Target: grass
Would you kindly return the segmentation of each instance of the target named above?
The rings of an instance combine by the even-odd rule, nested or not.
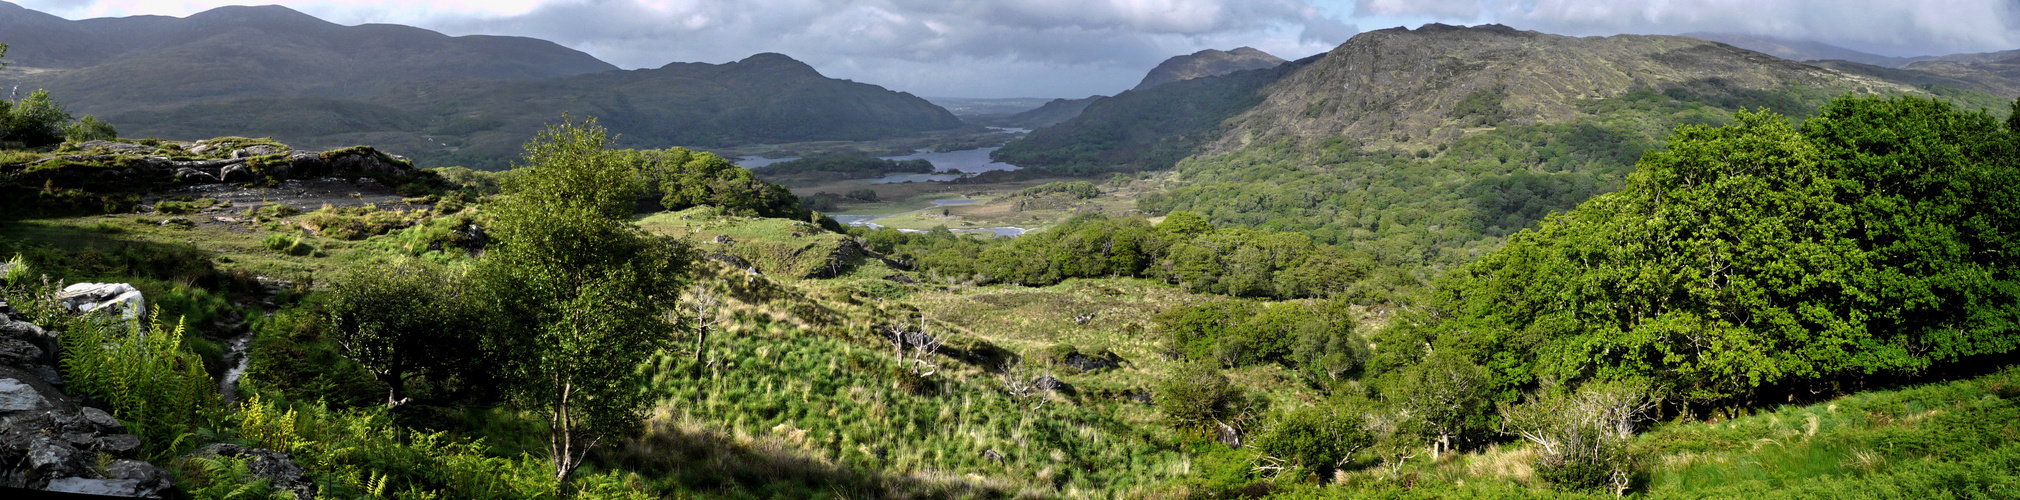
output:
[[[856,263],[849,257],[860,252],[860,248],[847,236],[829,232],[810,223],[790,220],[726,216],[719,215],[715,209],[703,206],[681,211],[655,214],[636,219],[640,226],[653,233],[679,237],[707,254],[720,253],[737,256],[766,274],[794,278],[808,278],[833,275]]]

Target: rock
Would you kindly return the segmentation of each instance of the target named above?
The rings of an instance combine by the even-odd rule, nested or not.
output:
[[[189,167],[178,168],[174,173],[174,176],[184,182],[202,182],[215,183],[220,180],[214,175]]]
[[[1239,430],[1224,423],[1216,423],[1216,440],[1219,442],[1232,448],[1240,448],[1243,444],[1243,438],[1242,434]]]
[[[317,486],[306,477],[303,469],[293,461],[289,454],[260,448],[248,448],[225,443],[218,443],[204,447],[188,455],[193,457],[212,456],[238,458],[245,460],[248,469],[253,476],[268,479],[276,490],[287,490],[293,492],[298,500],[314,499],[317,492]]]
[[[1044,375],[1032,381],[1032,386],[1040,390],[1051,392],[1061,391],[1071,389],[1070,385],[1051,375]]]
[[[38,364],[31,370],[41,379],[53,386],[61,387],[67,385],[65,380],[57,370],[52,366],[45,364]]]
[[[44,490],[54,492],[142,498],[159,498],[172,487],[166,472],[159,468],[137,460],[118,460],[105,469],[106,478],[100,479],[80,477],[67,477],[51,480]]]
[[[116,434],[97,438],[93,445],[94,450],[122,458],[133,458],[143,445],[143,441],[137,436],[129,434]]]
[[[267,145],[256,145],[235,150],[230,154],[231,158],[238,159],[251,158],[261,156],[280,154],[282,150],[273,146]]]
[[[1103,369],[1111,369],[1120,367],[1118,360],[1111,356],[1088,356],[1077,352],[1068,356],[1061,363],[1088,373]]]
[[[98,283],[78,283],[66,287],[55,297],[68,308],[81,312],[90,312],[116,306],[121,314],[122,319],[136,319],[147,310],[145,301],[141,293],[129,284],[121,283],[104,284]]]
[[[0,379],[0,412],[10,412],[27,411],[47,408],[51,406],[48,400],[31,386],[16,379]]]
[[[19,366],[26,366],[41,362],[44,354],[43,350],[24,340],[9,338],[0,338],[0,364]]]
[[[918,283],[915,280],[909,276],[902,274],[893,274],[883,278],[889,281],[909,285]]]
[[[132,154],[146,154],[154,151],[154,148],[141,145],[115,142],[100,140],[94,140],[76,144],[78,148],[88,151],[94,149],[103,149],[114,152]]]
[[[77,466],[71,460],[80,454],[76,449],[67,443],[47,436],[36,436],[27,454],[27,464],[31,469],[41,472],[47,476],[61,476]]]
[[[100,430],[106,432],[123,432],[123,424],[107,412],[98,408],[86,407],[81,410],[81,417],[91,424],[96,426]]]
[[[255,175],[251,166],[242,164],[223,167],[220,171],[219,178],[222,182],[247,182],[255,180]]]

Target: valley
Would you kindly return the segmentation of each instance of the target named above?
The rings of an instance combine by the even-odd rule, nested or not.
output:
[[[2003,53],[1893,58],[1797,40],[1730,34],[1565,36],[1492,24],[1371,30],[1292,61],[1249,47],[1170,56],[1129,89],[1082,99],[929,97],[838,77],[782,53],[624,69],[546,40],[331,23],[284,7],[226,7],[192,15],[69,20],[0,2],[0,81],[48,89],[0,105],[0,462],[16,464],[0,487],[158,498],[894,498],[2007,498],[2020,491],[2020,261],[2020,92]],[[358,76],[266,70],[208,94],[188,88],[218,71],[315,66],[379,69]],[[413,54],[454,57],[461,65],[416,64]],[[191,57],[187,66],[145,64],[163,54]]]

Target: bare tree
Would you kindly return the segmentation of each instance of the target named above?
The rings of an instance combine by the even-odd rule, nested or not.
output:
[[[1002,369],[998,374],[999,380],[1003,383],[1006,393],[1018,402],[1019,406],[1027,411],[1033,411],[1043,407],[1050,400],[1044,396],[1052,389],[1043,387],[1024,369],[1021,357],[1012,357],[1002,365]]]
[[[896,356],[901,364],[909,364],[914,375],[929,377],[937,373],[938,367],[933,358],[943,346],[942,340],[931,335],[927,330],[927,318],[921,315],[917,329],[912,329],[907,325],[889,325],[882,327],[885,341],[892,345]]]
[[[704,281],[699,280],[690,286],[688,301],[685,306],[693,311],[693,322],[696,340],[692,359],[698,363],[702,361],[709,333],[725,320],[719,309],[721,301],[720,293]]]

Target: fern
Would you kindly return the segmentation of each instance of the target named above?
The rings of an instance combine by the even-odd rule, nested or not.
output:
[[[63,353],[61,364],[74,391],[107,401],[116,416],[147,443],[150,457],[159,460],[176,455],[186,445],[200,440],[187,439],[213,424],[218,415],[217,395],[211,378],[203,372],[201,358],[183,348],[184,325],[179,322],[173,329],[162,326],[157,307],[147,329],[98,314],[71,316],[63,321],[65,334],[59,338]]]

